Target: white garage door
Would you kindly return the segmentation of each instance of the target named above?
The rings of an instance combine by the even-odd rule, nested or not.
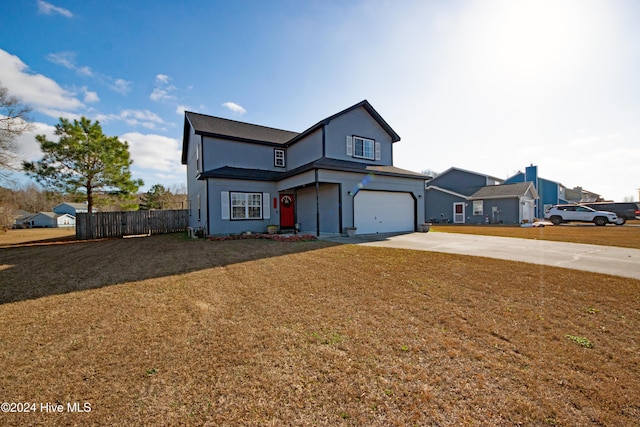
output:
[[[415,217],[414,199],[409,193],[405,193],[378,191],[372,191],[362,190],[357,193],[354,198],[354,221],[357,234],[364,234],[394,232],[414,231]]]

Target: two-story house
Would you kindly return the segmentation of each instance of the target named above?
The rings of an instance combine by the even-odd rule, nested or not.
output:
[[[189,112],[185,113],[182,160],[187,167],[188,195],[191,227],[202,228],[207,235],[232,234],[244,232],[265,232],[267,225],[277,225],[282,230],[293,229],[318,235],[343,233],[346,228],[355,227],[358,234],[389,232],[414,231],[425,218],[423,197],[426,175],[393,167],[393,146],[401,138],[369,103],[365,100],[316,123],[301,133],[277,129]]]
[[[501,179],[484,174],[453,167],[427,182],[425,193],[425,213],[429,222],[445,222],[459,224],[516,224],[533,222],[535,217],[534,210],[536,201],[539,197],[534,185],[530,182],[504,183]]]

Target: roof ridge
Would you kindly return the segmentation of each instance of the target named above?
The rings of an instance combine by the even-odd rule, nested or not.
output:
[[[266,126],[248,122],[216,116],[210,115],[194,112],[189,111],[185,111],[185,114],[191,114],[214,119],[227,121],[244,125],[248,125],[261,128],[269,129],[282,132],[287,132],[292,133],[299,134],[300,132],[277,128],[270,126]]]

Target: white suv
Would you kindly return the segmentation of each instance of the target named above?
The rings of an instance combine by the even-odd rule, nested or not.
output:
[[[549,219],[555,226],[564,222],[592,222],[599,226],[603,226],[609,223],[616,223],[618,218],[616,214],[612,212],[602,211],[597,211],[589,207],[580,205],[571,204],[567,205],[555,205],[545,212],[545,219]]]

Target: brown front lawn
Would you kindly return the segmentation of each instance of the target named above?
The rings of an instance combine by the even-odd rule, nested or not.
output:
[[[75,240],[75,228],[71,227],[72,228],[46,228],[24,229],[11,229],[4,231],[0,230],[0,248],[26,244],[35,244]]]
[[[382,425],[637,425],[640,420],[640,280],[476,257],[317,242],[229,241],[187,241],[181,234],[155,237],[0,249],[0,394],[5,402],[36,402],[36,414],[0,413],[1,425]],[[89,404],[90,412],[69,414],[67,403]],[[40,404],[63,404],[64,413],[43,413]]]
[[[549,226],[541,228],[525,228],[517,226],[498,226],[444,225],[436,224],[431,227],[431,231],[440,232],[472,234],[546,240],[623,247],[640,249],[640,221],[633,221],[634,225],[616,226],[612,225],[601,227],[590,225],[571,225]]]

